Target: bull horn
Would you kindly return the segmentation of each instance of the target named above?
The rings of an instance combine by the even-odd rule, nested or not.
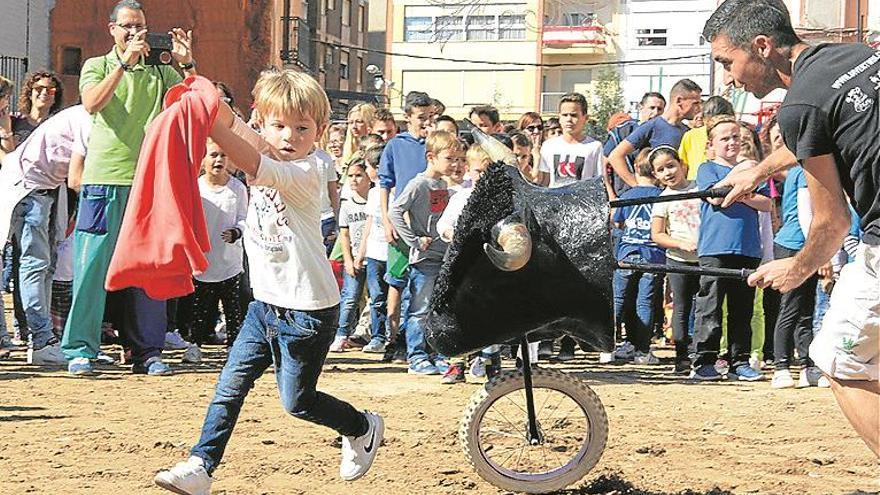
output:
[[[532,239],[526,226],[522,223],[503,220],[494,226],[492,230],[494,240],[502,249],[496,249],[491,243],[484,243],[483,247],[487,256],[496,267],[503,271],[517,271],[526,265],[530,259],[532,251]]]
[[[471,131],[476,144],[486,152],[492,162],[502,162],[508,165],[518,168],[516,156],[509,148],[493,137],[481,131],[478,127],[474,126]]]

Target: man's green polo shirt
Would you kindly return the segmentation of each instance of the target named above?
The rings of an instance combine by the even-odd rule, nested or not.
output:
[[[95,117],[88,145],[88,150],[82,177],[82,184],[116,185],[127,186],[132,184],[139,152],[145,136],[146,128],[162,110],[163,98],[167,89],[181,81],[181,76],[169,66],[146,66],[139,63],[130,71],[125,72],[110,101]],[[83,66],[79,82],[80,92],[86,87],[99,83],[119,65],[115,46],[107,55],[88,59]]]

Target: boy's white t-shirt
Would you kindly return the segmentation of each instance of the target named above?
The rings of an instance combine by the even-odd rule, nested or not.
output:
[[[320,190],[320,196],[321,206],[320,219],[323,220],[333,217],[335,214],[330,200],[327,183],[332,182],[336,183],[338,180],[336,174],[334,162],[331,156],[325,151],[321,149],[316,149],[312,154],[315,159],[317,165],[323,178],[323,184]]]
[[[454,231],[457,222],[469,198],[473,191],[473,187],[469,187],[461,189],[450,197],[448,205],[439,219],[437,223],[437,230],[442,240],[451,243],[453,239],[445,233],[450,230]]]
[[[53,274],[53,281],[72,282],[73,278],[73,256],[74,252],[73,239],[73,232],[58,245],[57,252],[57,257],[55,270]]]
[[[317,189],[327,186],[313,157],[289,162],[281,162],[263,155],[256,178],[249,178],[251,197],[246,224],[245,247],[248,258],[251,283],[255,299],[266,303],[285,308],[304,311],[327,309],[339,303],[339,289],[327,258],[320,227],[320,196]]]
[[[387,261],[388,249],[388,244],[385,237],[384,226],[382,222],[382,213],[380,208],[379,187],[372,187],[368,194],[366,206],[366,214],[371,217],[371,223],[370,232],[367,241],[365,257],[383,262]]]
[[[339,220],[339,228],[348,228],[351,250],[352,259],[356,257],[359,250],[368,214],[367,209],[367,202],[353,194],[350,198],[342,202],[340,209]]]
[[[239,228],[243,234],[246,229],[245,221],[248,209],[248,198],[246,186],[237,179],[231,176],[225,186],[215,190],[207,181],[204,175],[198,179],[198,183],[211,249],[206,255],[209,265],[203,273],[194,275],[195,279],[201,282],[211,283],[225,281],[243,272],[243,251],[241,239],[231,244],[222,240],[221,235],[223,231],[232,228]]]
[[[603,159],[603,152],[602,143],[588,136],[579,143],[572,144],[565,141],[562,136],[556,136],[541,145],[539,171],[548,173],[550,177],[549,187],[553,188],[565,186],[580,180],[588,179],[602,175]]]

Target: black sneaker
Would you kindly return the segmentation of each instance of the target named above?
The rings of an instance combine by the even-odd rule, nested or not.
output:
[[[676,375],[689,375],[692,369],[692,363],[688,360],[677,360],[674,365],[673,373]]]
[[[395,364],[407,364],[407,351],[405,346],[396,346],[393,353],[391,362]]]
[[[396,345],[393,343],[388,343],[385,348],[383,355],[380,362],[387,363],[392,363],[393,359],[396,349]]]

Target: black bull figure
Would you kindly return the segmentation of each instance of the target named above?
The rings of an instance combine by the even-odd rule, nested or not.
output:
[[[533,339],[570,334],[597,349],[609,349],[613,344],[612,277],[616,264],[610,235],[608,198],[600,177],[557,189],[547,189],[530,184],[522,178],[516,168],[497,163],[487,170],[477,184],[456,226],[454,239],[435,285],[426,325],[428,342],[439,352],[450,356],[463,354],[494,344],[515,340],[530,332]]]

